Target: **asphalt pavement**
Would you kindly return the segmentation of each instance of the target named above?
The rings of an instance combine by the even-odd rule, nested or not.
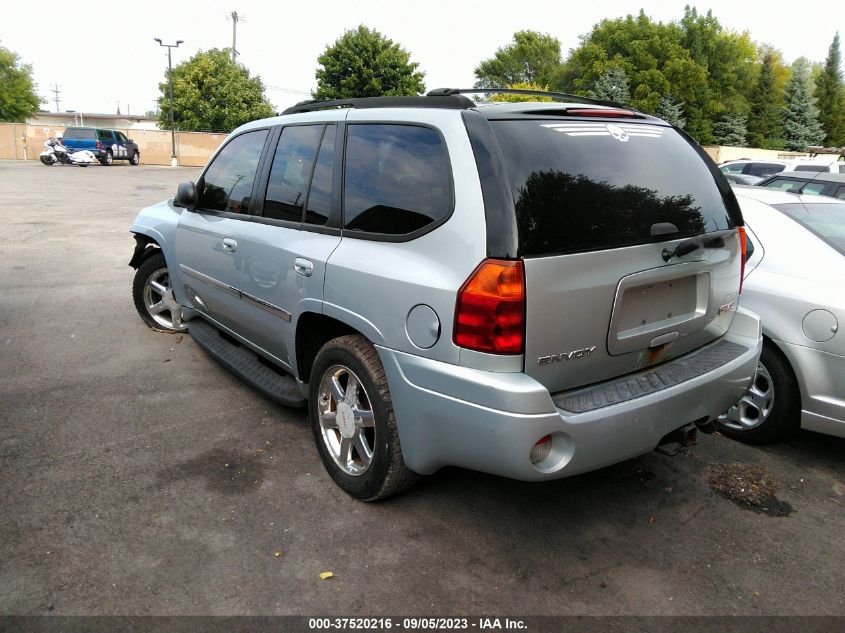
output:
[[[547,614],[594,615],[845,614],[845,440],[804,432],[787,441],[762,448],[745,446],[718,435],[700,437],[699,445],[672,457],[654,453],[593,473],[542,484],[522,483],[454,468],[442,470],[399,497],[374,505],[355,501],[335,486],[322,468],[304,411],[282,408],[261,397],[204,354],[187,336],[153,332],[138,319],[131,298],[133,240],[127,229],[138,209],[173,195],[178,182],[196,177],[200,170],[149,166],[46,167],[34,162],[0,161],[0,490],[0,614],[214,615]],[[718,495],[710,477],[735,464],[767,473],[776,497],[753,507]]]

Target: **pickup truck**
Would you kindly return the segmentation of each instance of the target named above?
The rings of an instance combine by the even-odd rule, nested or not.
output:
[[[128,160],[131,165],[136,166],[140,163],[140,152],[137,144],[120,132],[98,128],[76,127],[67,127],[64,133],[63,143],[69,151],[88,150],[94,153],[102,165],[110,166],[115,159]]]

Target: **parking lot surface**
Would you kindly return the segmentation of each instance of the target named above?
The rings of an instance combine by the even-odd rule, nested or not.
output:
[[[700,437],[699,445],[672,457],[654,453],[590,474],[543,484],[527,484],[458,469],[445,469],[398,497],[373,505],[352,500],[333,484],[321,465],[304,412],[280,407],[256,394],[204,354],[188,337],[151,331],[138,319],[129,293],[133,270],[127,266],[134,244],[127,230],[138,208],[173,195],[178,182],[196,177],[200,170],[146,166],[45,167],[33,162],[0,161],[0,226],[3,234],[0,278],[0,614],[252,614],[358,615],[401,614],[609,614],[845,614],[845,441],[805,432],[786,442],[761,448],[741,445],[718,435]],[[737,463],[764,473],[776,497],[752,507],[718,495],[715,488],[729,489]]]

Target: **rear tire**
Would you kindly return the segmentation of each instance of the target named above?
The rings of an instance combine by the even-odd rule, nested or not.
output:
[[[766,342],[763,347],[755,377],[748,391],[739,402],[717,420],[720,432],[728,437],[750,444],[764,444],[784,438],[800,428],[801,405],[800,394],[795,376],[788,361],[774,344]]]
[[[413,484],[418,477],[404,464],[392,402],[384,370],[375,349],[367,339],[359,335],[348,335],[331,340],[319,350],[312,369],[309,391],[309,415],[317,448],[326,470],[339,487],[352,496],[363,501],[379,500],[401,492]]]
[[[113,163],[113,156],[110,150],[106,152],[106,154],[100,159],[100,163],[104,166],[111,166]]]

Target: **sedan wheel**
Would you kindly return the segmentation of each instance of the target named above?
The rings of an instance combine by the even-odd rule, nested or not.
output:
[[[758,363],[756,374],[749,389],[740,401],[719,418],[719,422],[726,428],[741,431],[751,430],[764,424],[769,417],[773,409],[775,394],[771,375],[762,363]]]

